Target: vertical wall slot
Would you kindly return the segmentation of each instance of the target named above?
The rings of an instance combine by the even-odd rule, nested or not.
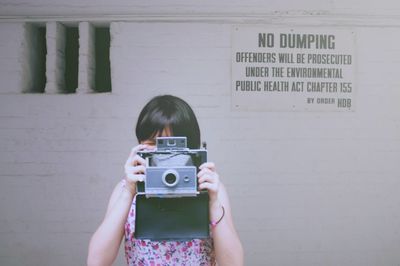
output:
[[[28,93],[42,93],[45,91],[46,79],[46,56],[47,52],[46,39],[46,27],[43,25],[25,24],[25,42],[24,51],[26,62],[26,64],[23,64],[23,78],[22,91]]]
[[[111,81],[110,58],[110,27],[96,27],[95,30],[95,88],[95,92],[111,92]]]
[[[79,32],[78,27],[66,27],[65,34],[66,34],[65,43],[65,71],[64,75],[65,81],[65,93],[75,93],[78,86],[78,68],[79,60],[78,62],[79,54]]]

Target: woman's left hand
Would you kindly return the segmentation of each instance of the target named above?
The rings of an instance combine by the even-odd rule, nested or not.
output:
[[[199,168],[200,170],[198,173],[199,190],[206,189],[207,189],[209,193],[210,203],[211,206],[218,202],[219,182],[220,184],[219,177],[219,176],[215,169],[215,164],[211,162],[205,162],[207,163],[203,163]]]

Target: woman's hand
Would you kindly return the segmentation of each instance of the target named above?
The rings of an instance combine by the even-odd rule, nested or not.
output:
[[[218,195],[220,182],[218,173],[217,173],[215,168],[215,164],[211,162],[207,162],[202,164],[199,168],[200,170],[198,174],[199,182],[199,188],[200,190],[205,189],[207,189],[209,193],[210,202],[210,206],[215,206],[218,202]]]
[[[140,145],[133,147],[124,167],[125,173],[125,185],[128,190],[133,194],[131,195],[135,195],[136,191],[136,182],[140,181],[140,182],[145,180],[145,175],[146,161],[136,153],[139,151],[152,148],[150,146],[146,144],[140,144]]]

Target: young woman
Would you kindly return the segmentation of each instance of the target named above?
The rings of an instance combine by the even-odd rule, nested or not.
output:
[[[125,235],[125,254],[128,265],[216,265],[243,265],[243,249],[233,223],[228,195],[224,186],[221,182],[214,163],[206,162],[199,167],[198,177],[199,189],[206,189],[209,193],[209,210],[211,234],[212,238],[208,239],[193,239],[189,241],[162,241],[140,240],[134,238],[135,208],[136,182],[145,180],[145,161],[137,153],[142,150],[150,150],[155,148],[155,138],[161,136],[187,136],[187,146],[192,149],[200,148],[200,132],[197,120],[191,107],[181,99],[170,95],[156,96],[144,107],[139,116],[136,127],[136,136],[140,144],[132,149],[125,165],[125,178],[116,185],[111,195],[104,220],[91,238],[87,261],[88,265],[111,265],[117,256],[122,239]]]

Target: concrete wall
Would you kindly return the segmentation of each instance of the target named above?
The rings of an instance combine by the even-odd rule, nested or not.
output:
[[[0,259],[0,265],[85,265],[89,238],[103,218],[108,198],[114,185],[123,176],[123,165],[132,146],[136,144],[134,128],[138,113],[146,101],[158,94],[171,93],[186,99],[193,107],[198,116],[203,138],[208,144],[210,160],[214,161],[230,195],[235,223],[244,246],[247,265],[400,265],[400,193],[400,137],[400,50],[399,5],[394,1],[363,3],[349,1],[265,2],[260,1],[234,2],[225,10],[226,3],[186,4],[142,6],[135,2],[94,6],[94,2],[87,2],[88,10],[81,15],[90,17],[105,13],[124,14],[122,6],[127,6],[126,13],[145,14],[137,21],[111,23],[111,49],[112,93],[87,93],[87,88],[80,88],[81,93],[69,94],[52,93],[38,94],[21,93],[24,82],[24,53],[25,15],[65,15],[58,20],[73,20],[72,11],[81,10],[78,2],[42,1],[33,3],[19,1],[1,1],[0,46]],[[357,106],[355,112],[235,112],[230,109],[231,26],[241,24],[260,24],[295,27],[299,25],[342,27],[355,30],[357,67],[356,72]],[[176,13],[159,22],[160,16],[152,17],[151,13]],[[122,252],[115,265],[125,265]],[[255,11],[265,14],[264,18],[252,17]],[[228,15],[211,17],[213,10]],[[200,16],[194,19],[187,18],[190,11]],[[41,9],[46,2],[47,13]],[[87,81],[78,86],[89,86]],[[9,19],[3,15],[16,15]]]
[[[157,0],[145,2],[138,0],[120,0],[113,2],[106,0],[87,0],[83,2],[79,0],[64,1],[60,0],[38,0],[34,1],[20,0],[0,0],[1,7],[0,14],[3,16],[57,16],[61,15],[74,16],[81,15],[85,16],[112,15],[126,15],[145,16],[149,14],[157,14],[161,17],[172,15],[187,16],[195,16],[200,15],[211,16],[224,14],[228,15],[249,16],[271,14],[285,15],[290,14],[317,15],[332,15],[336,16],[347,15],[351,17],[355,15],[367,15],[371,14],[390,15],[397,16],[399,12],[400,8],[398,1],[394,0],[369,1],[355,0],[315,0],[293,1],[288,0],[284,1],[274,0],[267,1],[257,0],[250,0],[246,1],[238,0],[220,0],[216,1],[210,0],[205,0],[200,2],[195,0],[176,0],[168,2]]]

